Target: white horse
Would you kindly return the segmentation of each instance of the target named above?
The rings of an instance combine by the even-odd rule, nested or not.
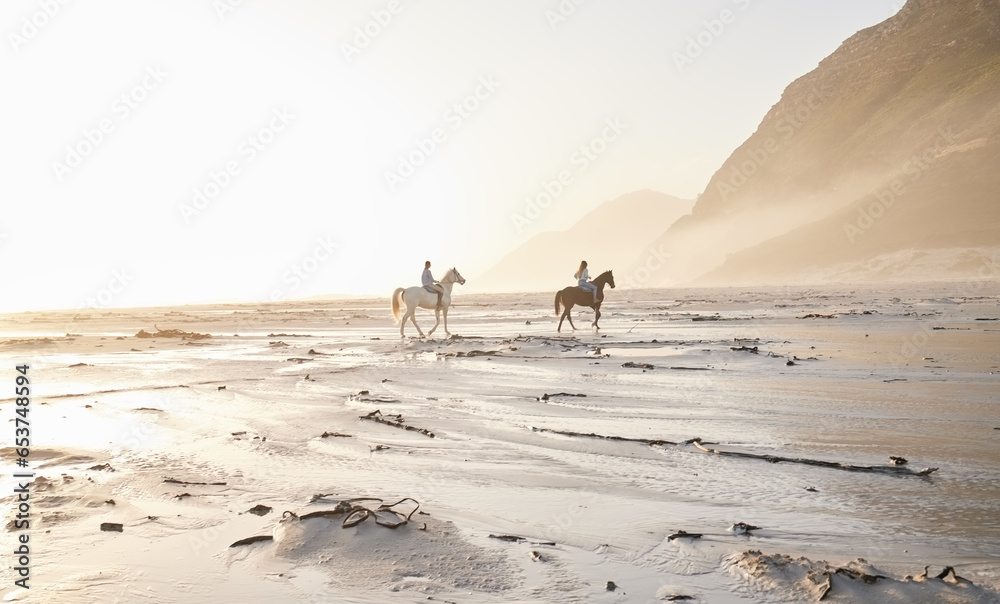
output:
[[[447,326],[447,316],[449,307],[451,303],[451,293],[454,283],[465,284],[466,281],[454,267],[447,271],[445,275],[439,282],[444,291],[441,297],[441,309],[437,307],[437,293],[431,292],[420,286],[405,288],[397,288],[392,295],[391,309],[396,322],[400,322],[400,336],[404,336],[404,329],[407,319],[411,320],[421,337],[425,335],[415,320],[414,312],[417,308],[434,309],[436,322],[433,328],[426,335],[431,336],[440,322],[441,310],[443,310],[445,333],[450,335]],[[406,310],[401,319],[401,306],[405,302]]]

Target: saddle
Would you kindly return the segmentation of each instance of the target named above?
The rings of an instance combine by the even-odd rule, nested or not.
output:
[[[429,292],[435,294],[440,293],[432,287],[430,286],[423,286],[423,290],[424,289]]]

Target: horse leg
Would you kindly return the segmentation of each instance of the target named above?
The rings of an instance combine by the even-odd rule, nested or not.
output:
[[[429,331],[427,335],[429,337],[433,334],[440,322],[440,315],[441,309],[435,308],[434,312],[435,314],[435,323],[433,327]]]
[[[569,322],[569,323],[574,331],[576,330],[575,326],[573,323],[572,318],[570,312],[573,305],[574,304],[571,304],[566,307],[565,314],[565,316]]]
[[[600,307],[599,303],[595,308],[595,319],[593,323],[593,326],[598,330],[600,329],[598,323],[599,320],[601,316]]]
[[[415,311],[417,307],[415,305],[412,310],[408,308],[409,317],[414,326],[418,332],[420,337],[424,337],[424,333],[416,322],[415,317]]]
[[[411,317],[412,311],[408,306],[404,312],[404,313],[400,322],[400,336],[405,338],[404,330],[407,320]]]
[[[448,329],[447,324],[447,317],[449,306],[447,306],[447,305],[443,307],[443,313],[444,329],[446,333],[446,335],[450,336],[451,335]]]

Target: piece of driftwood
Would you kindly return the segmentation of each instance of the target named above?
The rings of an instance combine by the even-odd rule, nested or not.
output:
[[[955,570],[952,566],[947,566],[938,574],[934,578],[941,580],[945,580],[950,573],[956,583],[966,583],[972,586],[972,582],[962,577],[958,576]],[[929,567],[925,567],[924,575],[926,575],[928,568]]]
[[[638,363],[629,361],[623,364],[622,367],[625,368],[635,368],[646,369],[650,370],[655,369],[654,365],[646,363]]]
[[[386,396],[372,396],[365,394],[363,395],[359,393],[358,395],[352,395],[349,399],[353,401],[386,404],[399,403],[402,401]]]
[[[409,425],[404,422],[401,414],[390,414],[384,415],[377,409],[366,415],[359,416],[359,419],[373,421],[406,430],[422,433],[431,438],[435,437],[434,433],[429,430]]]
[[[707,447],[716,443],[707,442],[697,437],[679,443],[660,439],[653,439],[633,438],[592,433],[584,433],[543,428],[531,427],[531,431],[557,434],[565,436],[590,438],[622,442],[634,442],[653,446],[694,444],[699,450],[717,455],[759,459],[773,463],[778,463],[782,462],[803,464],[851,471],[881,473],[926,477],[938,470],[938,468],[926,468],[916,471],[902,465],[874,466],[860,466],[849,464],[804,458],[794,458],[771,455],[724,451]]]
[[[118,532],[123,532],[123,525],[119,523],[115,523],[105,522],[106,523],[101,523],[100,528],[101,531]]]
[[[740,535],[751,535],[753,531],[762,529],[761,527],[749,524],[742,522],[737,522],[732,525],[729,530],[735,534]]]
[[[557,434],[567,436],[593,438],[613,441],[642,443],[650,446],[669,445],[677,445],[678,443],[664,440],[652,439],[632,438],[617,436],[600,435],[595,433],[584,433],[532,427],[532,431]]]
[[[233,543],[229,546],[231,548],[240,546],[247,545],[259,542],[272,541],[274,536],[268,535],[261,535],[242,539],[237,541]]]
[[[856,570],[841,567],[836,569],[834,573],[846,576],[852,580],[859,581],[869,584],[873,584],[882,579],[887,579],[888,577],[881,575],[872,575]]]
[[[141,329],[140,331],[135,334],[135,337],[142,338],[178,338],[194,340],[201,339],[210,338],[212,334],[191,332],[185,332],[177,329],[161,330],[154,325],[155,332],[151,333]]]
[[[804,458],[794,458],[771,455],[726,451],[709,448],[699,438],[691,441],[699,450],[717,455],[726,456],[759,459],[772,463],[786,462],[839,469],[849,471],[898,474],[899,475],[927,476],[938,470],[938,468],[926,468],[916,471],[901,465],[875,466],[861,466],[849,464]]]
[[[568,397],[586,397],[586,394],[569,393],[563,392],[550,394],[546,393],[537,399],[541,401],[546,401],[553,397],[563,396]]]
[[[679,530],[667,537],[667,540],[670,541],[681,538],[700,539],[704,534],[696,533],[689,533],[683,530]]]
[[[228,483],[224,482],[213,482],[209,483],[205,482],[192,482],[182,481],[167,477],[162,482],[166,483],[182,485],[190,485],[213,486],[224,486]]]
[[[508,542],[519,542],[526,541],[526,538],[520,536],[514,535],[498,535],[490,534],[489,538],[495,539]]]
[[[826,580],[824,585],[820,585],[823,591],[818,599],[821,601],[825,600],[832,590],[833,585],[831,577],[835,574],[843,575],[853,580],[863,582],[867,584],[873,584],[880,580],[890,578],[882,575],[870,575],[866,573],[848,568],[841,567],[822,573]]]

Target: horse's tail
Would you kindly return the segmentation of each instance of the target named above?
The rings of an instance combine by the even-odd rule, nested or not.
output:
[[[400,287],[395,290],[392,296],[391,309],[396,323],[398,323],[401,315],[401,307],[402,297],[405,290]]]
[[[558,291],[555,295],[555,315],[559,317],[560,311],[560,303],[561,299],[562,291]]]

